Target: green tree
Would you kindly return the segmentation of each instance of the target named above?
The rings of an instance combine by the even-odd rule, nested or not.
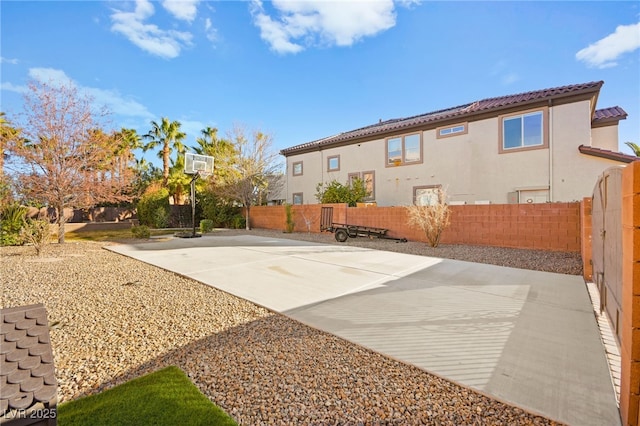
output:
[[[121,131],[114,132],[113,136],[116,143],[116,148],[114,153],[114,157],[118,170],[122,173],[127,169],[132,167],[135,162],[134,150],[143,148],[142,138],[135,129],[121,128]]]
[[[634,153],[637,157],[640,157],[640,146],[637,144],[633,142],[625,142],[626,145],[630,148],[631,148]]]
[[[169,196],[169,192],[167,188],[162,187],[159,185],[152,185],[147,190],[137,204],[137,212],[140,224],[157,228],[163,228],[167,226],[169,222],[170,213]]]
[[[180,205],[185,204],[187,194],[190,192],[190,184],[192,177],[184,172],[185,156],[183,155],[179,155],[175,160],[171,160],[172,165],[171,165],[169,177],[167,181],[167,187],[175,205]]]
[[[6,148],[9,141],[19,137],[20,135],[20,129],[13,127],[10,121],[6,119],[6,115],[5,112],[0,112],[0,179],[4,173],[4,163],[5,157],[9,154],[6,152]]]
[[[230,140],[218,137],[218,128],[207,127],[201,130],[201,136],[196,139],[197,146],[192,149],[197,154],[210,156],[214,157],[214,169],[213,180],[217,186],[224,186],[230,181],[230,177],[234,172],[234,166],[237,160],[237,153],[233,144]]]
[[[185,148],[183,141],[187,135],[184,132],[180,131],[181,123],[177,121],[169,121],[167,117],[162,117],[160,122],[151,121],[151,130],[142,137],[149,141],[144,147],[144,151],[161,147],[158,153],[158,157],[162,159],[163,163],[163,186],[167,186],[170,173],[171,164],[170,160],[172,151],[175,149],[179,155],[185,153]]]
[[[0,112],[0,205],[6,205],[12,200],[11,181],[9,177],[4,174],[4,166],[5,160],[8,156],[7,148],[8,142],[20,137],[21,131],[20,129],[14,127],[6,117],[5,112]]]
[[[334,179],[328,183],[318,183],[316,187],[316,199],[321,203],[347,203],[349,206],[354,207],[368,195],[364,181],[359,178],[355,178],[349,183],[343,184]]]
[[[134,172],[133,187],[134,201],[138,201],[140,194],[144,194],[148,187],[155,182],[162,182],[162,170],[143,158],[137,159],[135,159]]]

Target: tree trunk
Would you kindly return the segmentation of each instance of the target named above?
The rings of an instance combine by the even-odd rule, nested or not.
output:
[[[65,241],[65,227],[66,219],[64,213],[64,208],[63,206],[61,207],[56,207],[57,214],[58,234],[58,243],[62,245]]]
[[[246,230],[250,230],[250,206],[251,205],[247,204],[245,206],[245,228]]]
[[[163,149],[163,186],[166,187],[168,186],[168,181],[170,170],[170,154],[168,145],[164,145],[166,146]]]

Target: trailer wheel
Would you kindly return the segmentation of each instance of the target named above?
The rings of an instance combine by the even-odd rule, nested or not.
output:
[[[349,237],[348,232],[344,229],[338,229],[335,233],[335,239],[339,242],[345,242],[348,238]]]

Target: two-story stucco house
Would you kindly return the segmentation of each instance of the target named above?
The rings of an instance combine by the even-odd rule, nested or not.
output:
[[[600,81],[539,90],[481,100],[467,104],[406,118],[388,120],[326,138],[283,149],[287,165],[286,201],[295,204],[315,204],[316,184],[336,180],[344,184],[354,177],[362,178],[370,192],[369,201],[374,201],[380,206],[405,205],[415,202],[421,204],[427,203],[435,188],[445,188],[451,204],[568,202],[590,196],[598,176],[609,167],[634,161],[635,157],[618,152],[618,123],[628,115],[619,106],[596,110],[597,97],[604,82]]]

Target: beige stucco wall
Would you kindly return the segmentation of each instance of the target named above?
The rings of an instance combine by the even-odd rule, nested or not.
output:
[[[578,145],[591,145],[590,102],[584,101],[549,107],[549,148],[499,154],[499,118],[495,117],[468,123],[468,133],[456,136],[437,139],[435,129],[423,131],[423,163],[405,166],[385,167],[385,138],[287,157],[287,201],[292,202],[292,193],[303,192],[305,204],[316,204],[315,191],[317,183],[335,180],[347,182],[349,173],[375,171],[375,199],[379,206],[407,205],[413,201],[413,187],[440,184],[447,190],[450,200],[472,204],[476,202],[508,203],[508,192],[529,189],[533,195],[548,194],[547,201],[574,201],[590,196],[594,183],[601,172],[618,162],[585,155],[578,151]],[[613,132],[600,128],[596,134],[600,148],[612,144],[606,139],[614,136]],[[327,156],[340,155],[340,171],[327,173]],[[303,161],[303,176],[292,176],[292,162]]]
[[[616,152],[620,151],[619,145],[618,128],[617,124],[604,127],[600,127],[592,129],[591,140],[591,146],[604,149],[610,150]]]

